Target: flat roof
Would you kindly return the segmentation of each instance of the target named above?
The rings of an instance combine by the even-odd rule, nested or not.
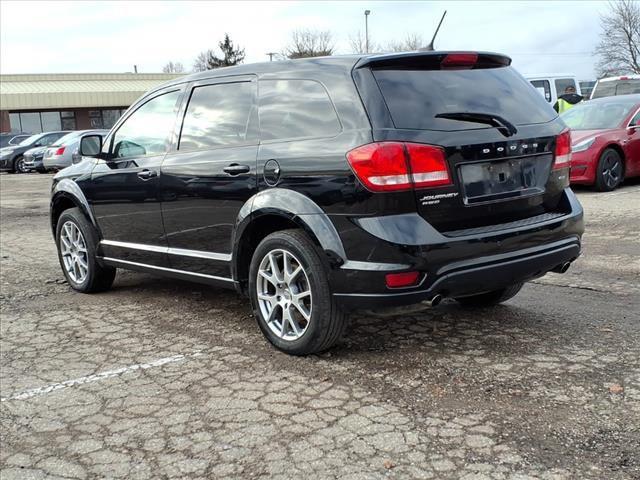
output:
[[[25,110],[129,106],[144,93],[165,82],[184,76],[186,74],[142,73],[87,73],[83,74],[14,74],[0,75],[0,110]]]

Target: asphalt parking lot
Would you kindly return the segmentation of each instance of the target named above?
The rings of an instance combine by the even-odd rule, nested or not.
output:
[[[120,271],[112,291],[90,296],[73,293],[62,279],[48,222],[49,175],[0,175],[1,317],[1,425],[0,474],[3,480],[37,478],[306,478],[623,479],[640,478],[640,184],[626,186],[612,193],[578,192],[587,213],[583,255],[565,275],[551,274],[525,287],[520,295],[499,308],[467,311],[448,301],[437,307],[358,313],[346,338],[330,352],[306,358],[291,358],[272,349],[261,336],[245,299],[225,290]]]

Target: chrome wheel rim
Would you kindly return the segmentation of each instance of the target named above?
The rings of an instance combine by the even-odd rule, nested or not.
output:
[[[60,248],[65,270],[70,279],[77,284],[82,284],[87,277],[89,269],[88,260],[88,256],[85,239],[82,233],[75,223],[71,221],[67,221],[62,226],[60,238]]]
[[[301,263],[291,252],[281,249],[274,249],[266,254],[263,258],[258,269],[256,286],[259,309],[269,329],[278,337],[287,341],[293,341],[302,337],[308,328],[311,320],[312,310],[312,296],[308,276]]]
[[[610,188],[614,188],[620,181],[621,176],[622,172],[622,167],[620,162],[616,155],[608,154],[603,163],[603,173],[602,171],[603,178],[606,184]]]

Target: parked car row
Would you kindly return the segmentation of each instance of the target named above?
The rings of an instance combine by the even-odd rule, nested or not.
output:
[[[34,135],[18,134],[2,134],[2,140],[7,142],[0,150],[0,171],[6,171],[10,173],[26,173],[32,171],[43,173],[50,171],[56,171],[69,166],[80,161],[81,157],[78,153],[78,148],[81,138],[87,135],[99,135],[103,138],[109,130],[82,130],[80,131],[58,131],[39,133]]]

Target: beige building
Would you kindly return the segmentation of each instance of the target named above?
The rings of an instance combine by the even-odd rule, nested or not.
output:
[[[0,132],[16,132],[37,133],[45,131],[99,128],[110,128],[128,107],[144,93],[160,84],[184,74],[164,74],[126,73],[124,74],[32,74],[0,75]]]

